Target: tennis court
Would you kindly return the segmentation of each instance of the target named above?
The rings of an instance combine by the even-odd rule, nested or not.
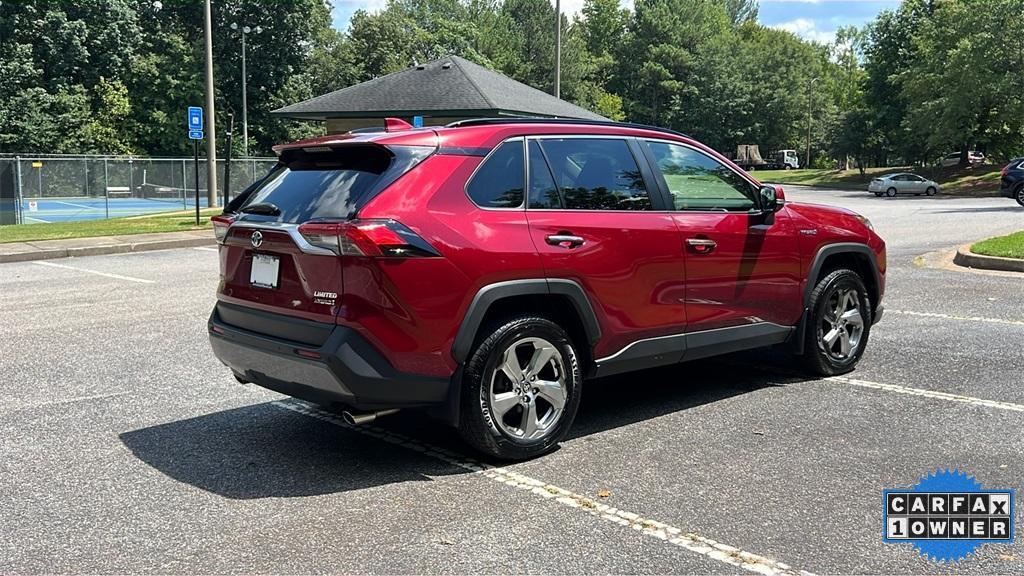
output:
[[[207,172],[205,161],[197,175],[193,158],[142,158],[131,156],[64,155],[14,156],[0,153],[0,199],[0,210],[15,212],[13,223],[40,224],[135,216],[194,209],[196,187],[201,195],[200,206],[207,207]],[[228,173],[225,161],[220,159],[217,164],[219,191],[222,195],[229,175],[232,196],[261,178],[276,165],[276,158],[255,158],[231,159],[232,169]]]
[[[131,216],[190,209],[195,207],[195,198],[189,198],[170,200],[160,200],[140,198],[115,198],[72,197],[68,198],[27,198],[23,200],[21,210],[24,224],[47,223],[90,220]],[[208,203],[207,198],[201,196],[200,207],[206,207]]]

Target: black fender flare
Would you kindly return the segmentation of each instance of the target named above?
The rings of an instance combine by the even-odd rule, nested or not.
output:
[[[815,256],[808,270],[807,279],[803,295],[804,306],[809,307],[811,294],[815,286],[814,281],[818,276],[825,261],[828,257],[836,254],[851,253],[866,256],[870,268],[873,275],[874,286],[879,289],[881,285],[880,274],[874,252],[865,244],[848,242],[831,244],[821,247]]]
[[[845,242],[825,245],[818,250],[808,270],[803,296],[803,312],[797,332],[794,337],[794,350],[798,355],[803,353],[805,334],[809,320],[810,304],[810,298],[816,284],[815,281],[828,257],[837,254],[850,253],[865,256],[873,275],[874,286],[879,290],[881,286],[881,278],[874,252],[867,244],[851,242]],[[879,304],[876,300],[873,304],[873,310],[877,309]]]
[[[541,279],[524,279],[499,282],[487,285],[478,290],[465,313],[454,340],[451,352],[454,359],[461,364],[468,358],[481,323],[492,305],[505,298],[526,295],[565,295],[573,305],[581,321],[590,344],[595,344],[601,336],[601,329],[593,308],[582,287],[576,281],[565,279]]]

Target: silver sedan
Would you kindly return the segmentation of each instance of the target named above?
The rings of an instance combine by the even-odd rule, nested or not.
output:
[[[908,194],[933,196],[939,192],[939,184],[912,173],[897,173],[874,179],[869,183],[868,191],[873,193],[877,196],[885,195],[889,197],[894,197],[898,194]]]

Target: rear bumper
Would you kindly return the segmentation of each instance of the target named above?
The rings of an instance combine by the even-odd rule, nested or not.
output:
[[[230,325],[223,321],[217,304],[208,321],[209,337],[215,356],[241,379],[287,395],[324,405],[339,404],[360,410],[419,407],[443,404],[448,398],[450,379],[397,372],[373,346],[354,330],[343,326],[327,326],[322,323],[309,321],[311,331],[330,330],[326,340],[318,346],[275,337]],[[299,349],[308,356],[319,355],[315,358],[298,355]],[[251,314],[260,315],[264,313],[253,310]],[[239,307],[233,307],[232,313],[237,313]]]

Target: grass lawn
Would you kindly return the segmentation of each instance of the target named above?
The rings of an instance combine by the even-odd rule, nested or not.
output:
[[[21,242],[118,235],[126,235],[144,233],[196,230],[210,228],[209,217],[221,212],[220,208],[201,210],[201,224],[196,227],[194,210],[141,216],[72,222],[64,222],[41,224],[25,224],[0,227],[0,243]]]
[[[973,253],[992,256],[1024,259],[1024,231],[1020,231],[1009,235],[992,238],[976,243],[970,247]]]
[[[866,190],[871,179],[886,174],[902,172],[911,172],[940,183],[941,194],[952,194],[974,196],[995,196],[998,191],[1001,167],[996,164],[970,168],[951,167],[947,168],[928,167],[924,168],[903,167],[868,168],[863,176],[857,169],[843,171],[839,170],[812,169],[757,171],[750,173],[756,178],[762,181],[783,184],[794,184],[842,189]]]

